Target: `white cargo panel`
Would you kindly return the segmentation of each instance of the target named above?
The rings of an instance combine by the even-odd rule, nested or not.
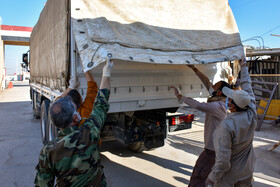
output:
[[[180,104],[174,94],[174,90],[169,88],[171,85],[178,86],[181,90],[183,95],[197,99],[208,98],[208,93],[202,83],[192,70],[185,65],[168,65],[156,64],[116,61],[111,74],[111,93],[109,102],[110,102],[110,112],[122,112],[142,110],[146,110],[164,108],[178,107]],[[222,68],[222,64],[228,64],[226,63],[215,63],[217,64],[199,65],[198,68],[210,78],[214,82],[220,80],[222,76],[225,78],[226,70]],[[81,67],[78,67],[78,76],[81,83],[79,88],[84,97],[85,97],[87,87],[85,78]],[[90,71],[94,77],[95,81],[99,84],[101,80],[103,64],[102,64]],[[219,77],[216,81],[214,77]]]

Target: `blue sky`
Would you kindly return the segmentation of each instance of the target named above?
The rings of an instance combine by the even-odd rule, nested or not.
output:
[[[243,41],[250,38],[256,36],[261,36],[264,41],[264,46],[272,48],[280,48],[280,37],[271,36],[270,34],[280,35],[280,13],[279,9],[280,5],[280,0],[229,0],[229,3],[233,11],[239,30],[242,42]],[[26,26],[33,27],[36,23],[39,17],[40,13],[44,6],[45,0],[0,0],[0,17],[2,17],[2,24],[7,25]],[[9,74],[17,72],[16,71],[17,64],[21,63],[21,59],[22,53],[26,52],[29,48],[28,47],[12,46],[5,46],[5,65]],[[263,46],[261,38],[257,38],[242,43],[245,45],[251,45],[257,47]]]
[[[280,35],[280,13],[279,9],[280,5],[280,0],[229,0],[229,3],[235,17],[239,30],[242,42],[243,41],[250,38],[256,36],[261,36],[264,41],[264,46],[272,48],[280,48],[280,37],[271,36],[270,34]],[[259,48],[259,42],[255,40],[251,40],[247,42],[243,42],[243,45],[251,45]],[[262,47],[262,39],[258,38]]]

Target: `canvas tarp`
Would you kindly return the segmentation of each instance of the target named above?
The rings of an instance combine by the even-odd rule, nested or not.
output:
[[[202,64],[214,62],[227,61],[239,59],[243,53],[243,49],[235,20],[227,0],[199,0],[195,1],[191,0],[132,0],[71,0],[71,7],[72,27],[77,47],[85,70],[91,69],[103,62],[108,58],[108,54],[113,59],[141,62],[163,64]]]
[[[43,10],[37,23],[32,32],[30,39],[30,68],[31,82],[35,82],[49,87],[55,90],[61,90],[65,89],[66,85],[65,85],[68,73],[69,60],[68,57],[69,56],[68,49],[67,20],[67,8],[68,0],[48,0]]]
[[[90,70],[106,60],[109,54],[115,59],[123,61],[129,61],[162,64],[202,64],[223,61],[235,60],[241,57],[243,50],[235,20],[227,0],[148,0],[61,0],[48,0],[31,35],[30,44],[30,59],[31,81],[36,82],[56,90],[64,90],[69,77],[70,57],[69,49],[70,45],[69,36],[69,28],[71,27],[79,54],[85,71]],[[71,12],[68,11],[68,7],[69,1],[71,4]],[[71,25],[69,25],[69,13],[71,13]]]

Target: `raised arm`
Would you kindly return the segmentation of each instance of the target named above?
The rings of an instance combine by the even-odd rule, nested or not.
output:
[[[94,80],[93,76],[91,75],[90,71],[86,71],[88,72],[85,72],[85,76],[87,80],[87,91],[86,96],[83,103],[80,108],[79,111],[82,117],[88,118],[90,115],[93,109],[93,107],[98,90],[98,87],[95,81]],[[85,121],[83,120],[79,123],[81,124]]]
[[[210,81],[208,77],[201,72],[193,65],[187,65],[188,67],[192,69],[202,82],[208,91],[209,89],[209,88],[213,86],[213,85]]]
[[[182,102],[183,102],[191,107],[199,110],[206,113],[210,114],[219,118],[223,118],[225,116],[226,112],[226,110],[222,110],[220,104],[217,102],[206,103],[202,102],[202,103],[195,100],[189,97],[186,97],[182,95],[181,94],[179,90],[179,89],[174,86],[169,87],[174,89],[175,96]]]
[[[241,67],[241,72],[240,77],[241,75],[240,79],[241,89],[249,93],[250,96],[252,100],[255,100],[255,98],[252,87],[252,82],[248,71],[247,64],[245,57],[243,57],[240,61],[239,59],[239,63]]]
[[[110,81],[111,71],[113,66],[113,62],[112,62],[109,60],[108,60],[103,69],[103,74],[100,86],[100,90],[99,90],[97,98],[92,112],[90,118],[91,120],[92,118],[95,123],[99,123],[96,125],[99,125],[99,128],[102,128],[104,124],[109,108],[109,103],[108,103],[110,92]]]
[[[105,65],[103,69],[103,74],[100,86],[100,89],[110,89],[111,85],[110,84],[110,76],[113,65],[113,62],[109,59],[108,59],[106,64]]]
[[[100,89],[97,96],[96,102],[94,103],[94,107],[90,116],[89,119],[90,121],[91,119],[92,123],[88,124],[93,127],[98,127],[100,130],[103,126],[107,115],[107,113],[109,110],[109,100],[110,90],[108,89]],[[84,122],[87,124],[89,123]]]
[[[94,81],[94,79],[90,72],[91,71],[88,71],[84,73],[86,78],[88,82],[90,81]]]
[[[71,77],[71,79],[69,81],[69,87],[64,91],[60,97],[64,97],[68,95],[69,92],[73,89],[77,88],[79,85],[80,84],[77,78]],[[58,99],[57,97],[56,101]]]
[[[69,81],[69,87],[64,91],[60,97],[64,97],[68,95],[69,92],[73,89],[77,88],[79,85],[80,84],[77,78],[71,77],[71,79]],[[94,79],[89,71],[87,71],[86,73],[85,71],[85,76],[88,82],[90,81],[94,81]]]

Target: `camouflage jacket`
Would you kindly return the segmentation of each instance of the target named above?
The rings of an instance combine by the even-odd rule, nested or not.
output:
[[[56,186],[106,186],[106,182],[103,171],[100,164],[100,152],[98,144],[100,139],[100,129],[103,127],[109,107],[108,101],[110,93],[109,89],[103,89],[98,92],[98,94],[93,110],[90,116],[80,127],[76,126],[69,127],[59,131],[58,137],[44,146],[40,153],[38,165],[36,167],[37,173],[34,182],[36,186],[53,186],[56,177]]]

